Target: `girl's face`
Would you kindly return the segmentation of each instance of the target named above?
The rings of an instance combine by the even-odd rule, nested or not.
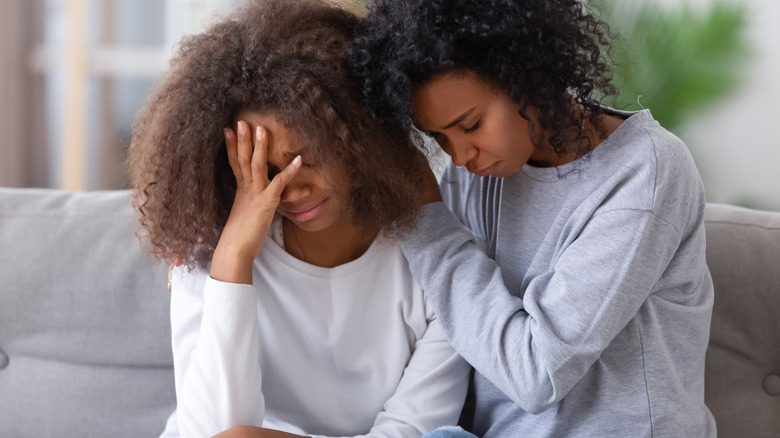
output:
[[[307,153],[307,147],[294,132],[281,125],[274,116],[251,111],[241,111],[236,119],[244,121],[250,126],[250,132],[255,132],[256,126],[264,126],[268,140],[267,161],[270,179],[287,166],[297,155],[301,155],[302,165],[294,179],[287,185],[282,193],[277,212],[288,218],[292,223],[304,231],[313,232],[329,230],[334,227],[351,226],[345,208],[348,197],[348,185],[337,177],[339,173],[314,161],[312,156]]]
[[[535,155],[539,155],[529,132],[529,121],[518,114],[519,106],[506,95],[479,79],[475,74],[448,73],[437,77],[429,83],[415,90],[412,96],[417,115],[416,126],[422,131],[432,136],[446,153],[451,156],[453,164],[457,166],[466,166],[467,170],[479,176],[489,175],[503,177],[516,173]]]

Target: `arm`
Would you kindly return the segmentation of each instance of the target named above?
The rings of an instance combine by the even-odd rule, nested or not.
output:
[[[505,286],[500,267],[476,247],[474,237],[461,225],[443,203],[433,203],[426,206],[418,228],[403,239],[401,246],[408,258],[414,276],[424,287],[452,345],[478,371],[527,411],[537,414],[560,401],[583,376],[598,357],[637,312],[671,259],[680,237],[674,228],[647,211],[623,210],[605,213],[592,218],[561,254],[549,271],[529,283],[522,299],[511,294]]]
[[[259,337],[257,320],[255,291],[252,286],[224,283],[208,278],[205,272],[187,273],[185,268],[177,268],[173,275],[173,287],[171,299],[171,317],[177,400],[177,419],[180,432],[183,437],[195,437],[210,436],[238,424],[261,424],[264,416],[264,400],[261,390],[262,377],[259,365]]]
[[[377,415],[374,425],[366,434],[358,437],[375,438],[405,438],[418,436],[439,426],[456,424],[461,411],[467,387],[469,367],[467,363],[453,351],[436,320],[431,320],[423,336],[416,342],[414,351],[395,392],[385,403],[383,411]],[[220,434],[216,438],[278,438],[299,436],[260,427],[240,426]],[[321,435],[312,435],[316,438],[329,438]],[[360,393],[353,396],[360,397]]]
[[[431,319],[422,337],[416,341],[414,351],[405,369],[395,393],[385,403],[382,411],[378,413],[374,424],[368,433],[360,437],[383,438],[395,437],[400,438],[419,436],[439,426],[456,424],[464,403],[468,382],[469,366],[453,349],[447,341],[438,320]],[[321,436],[315,438],[327,438]]]
[[[253,141],[246,123],[238,122],[238,134],[226,128],[225,136],[229,161],[237,182],[237,190],[230,214],[213,255],[210,278],[203,271],[192,276],[178,268],[172,279],[171,317],[177,398],[177,415],[179,430],[184,437],[210,436],[239,424],[261,424],[264,416],[264,399],[261,391],[260,348],[255,289],[252,285],[252,262],[260,251],[282,191],[300,167],[300,157],[296,159],[272,181],[268,180],[266,164],[267,139],[263,127],[258,127]]]
[[[258,125],[253,138],[248,124],[239,120],[237,133],[225,128],[225,137],[228,159],[237,183],[235,198],[227,221],[214,252],[210,276],[221,281],[246,284],[252,284],[252,263],[259,253],[284,189],[297,173],[301,165],[301,157],[297,157],[280,173],[270,182],[268,178],[267,159],[268,138],[264,127]]]
[[[413,355],[406,367],[402,378],[393,396],[385,403],[383,411],[378,414],[376,421],[368,436],[373,437],[412,436],[426,432],[440,426],[456,424],[464,403],[468,382],[470,367],[453,349],[447,340],[438,319],[432,319],[423,336],[416,343]]]

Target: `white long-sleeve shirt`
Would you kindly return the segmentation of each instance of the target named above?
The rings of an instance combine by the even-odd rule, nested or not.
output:
[[[412,279],[407,262],[397,245],[381,238],[376,240],[361,258],[334,268],[316,267],[293,257],[269,237],[253,267],[254,285],[229,284],[211,279],[206,270],[175,269],[172,280],[171,323],[178,407],[169,420],[163,437],[209,437],[237,424],[261,426],[304,435],[333,436],[414,437],[441,425],[456,423],[462,407],[467,385],[468,366],[448,343],[418,284]]]

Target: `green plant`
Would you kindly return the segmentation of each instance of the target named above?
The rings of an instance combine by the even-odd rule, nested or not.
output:
[[[613,45],[614,70],[614,82],[620,93],[612,104],[616,108],[633,110],[647,107],[662,125],[673,130],[694,113],[714,103],[735,89],[741,78],[742,64],[747,54],[744,32],[746,25],[746,11],[743,5],[716,1],[705,9],[696,11],[687,4],[673,8],[666,8],[654,2],[626,2],[622,0],[593,0],[594,4],[618,36]]]

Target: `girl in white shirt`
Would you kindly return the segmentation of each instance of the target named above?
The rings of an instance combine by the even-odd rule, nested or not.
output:
[[[448,344],[394,238],[410,226],[422,199],[420,169],[428,164],[402,131],[375,122],[361,108],[359,91],[348,74],[344,54],[358,20],[353,13],[318,0],[284,1],[254,1],[203,33],[184,39],[170,69],[138,116],[129,155],[135,205],[140,212],[143,237],[151,243],[155,256],[175,263],[171,278],[171,324],[178,405],[162,436],[207,437],[345,436],[414,437],[458,419],[465,395],[468,367]]]

